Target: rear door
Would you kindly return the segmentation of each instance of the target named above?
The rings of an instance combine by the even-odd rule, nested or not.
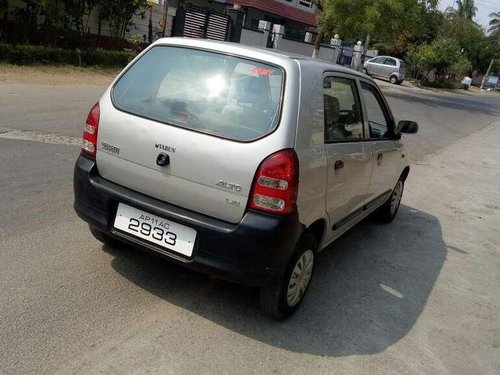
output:
[[[399,71],[401,75],[401,79],[404,79],[406,74],[406,65],[404,61],[400,60],[399,59],[399,64],[400,66]]]
[[[195,49],[165,46],[158,46],[152,48],[123,74],[113,87],[110,98],[101,99],[101,115],[98,137],[97,165],[101,176],[131,189],[178,206],[230,222],[238,222],[244,214],[253,177],[260,162],[279,146],[270,134],[277,128],[284,84],[284,72],[282,68],[231,56]],[[158,163],[158,157],[169,158],[167,163]]]
[[[334,232],[341,229],[359,214],[367,197],[369,181],[371,175],[372,165],[370,155],[368,155],[364,141],[364,129],[362,111],[357,82],[349,75],[326,75],[324,82],[325,147],[327,155],[327,183],[326,206],[332,228]]]
[[[379,89],[373,84],[363,81],[361,84],[361,91],[365,106],[365,115],[368,122],[369,140],[367,143],[371,155],[372,173],[368,189],[369,197],[368,202],[374,202],[385,197],[394,187],[402,171],[401,168],[403,154],[401,141],[397,139],[394,134],[394,121],[391,113]]]
[[[385,59],[384,64],[383,72],[383,76],[388,79],[393,73],[398,72],[396,60],[388,57],[388,58]]]

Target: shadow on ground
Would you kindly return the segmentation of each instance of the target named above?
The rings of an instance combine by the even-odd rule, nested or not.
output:
[[[112,267],[131,282],[169,302],[179,306],[236,332],[269,345],[291,351],[330,356],[341,356],[376,353],[382,351],[399,340],[409,332],[422,312],[446,258],[446,246],[442,239],[441,226],[436,217],[402,205],[396,220],[390,226],[367,221],[361,223],[327,249],[318,255],[315,274],[308,296],[296,314],[286,322],[276,323],[261,315],[258,308],[258,290],[213,280],[160,259],[132,249],[104,249],[114,256]]]

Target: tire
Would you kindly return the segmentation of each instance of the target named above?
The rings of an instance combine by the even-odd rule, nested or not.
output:
[[[390,79],[390,83],[394,84],[398,84],[399,81],[397,77],[395,76],[391,76]]]
[[[311,233],[305,233],[299,241],[284,274],[278,282],[273,285],[262,287],[260,291],[260,303],[261,311],[265,314],[276,320],[284,320],[294,313],[299,307],[302,302],[311,282],[314,268],[314,255],[317,245],[315,238]]]
[[[375,215],[380,222],[389,223],[393,221],[398,211],[401,201],[404,189],[404,179],[400,178],[398,181],[389,198],[382,206],[375,211]]]
[[[94,237],[96,239],[102,243],[110,247],[117,247],[123,244],[120,241],[113,238],[107,235],[93,226],[89,224],[89,228],[91,233]]]

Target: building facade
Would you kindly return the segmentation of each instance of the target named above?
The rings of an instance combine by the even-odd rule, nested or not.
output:
[[[272,25],[277,24],[285,26],[285,36],[290,39],[303,40],[306,32],[314,29],[316,25],[316,21],[315,14],[316,10],[311,0],[226,0],[225,3],[230,6],[235,6],[240,7],[244,14],[243,28],[256,30],[260,20],[269,21]]]
[[[193,6],[208,9],[215,12],[226,13],[230,10],[237,9],[243,14],[243,28],[254,30],[258,28],[259,20],[270,21],[272,25],[277,24],[284,25],[286,36],[292,39],[303,40],[306,31],[314,30],[317,24],[315,16],[316,8],[313,4],[312,0],[184,0],[157,0],[160,5],[167,3],[170,8],[180,9],[184,3],[188,8]]]

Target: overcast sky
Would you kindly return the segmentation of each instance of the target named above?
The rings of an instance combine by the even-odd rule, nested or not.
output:
[[[489,19],[488,15],[493,12],[500,12],[500,0],[475,0],[475,5],[478,9],[476,17],[476,21],[480,24],[487,29],[488,27]],[[443,11],[448,7],[454,5],[455,1],[453,0],[440,0],[440,7]]]

